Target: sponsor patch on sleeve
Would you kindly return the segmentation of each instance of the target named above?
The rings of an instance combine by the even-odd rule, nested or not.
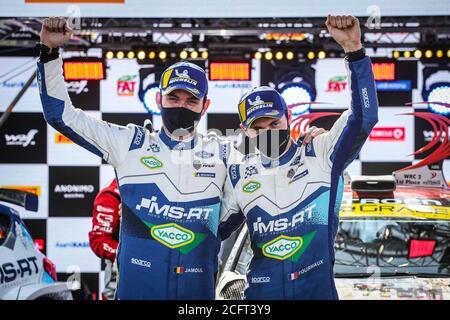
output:
[[[130,151],[141,148],[143,146],[145,138],[145,133],[143,128],[138,126],[135,126],[135,131],[133,139],[131,144],[129,150]]]

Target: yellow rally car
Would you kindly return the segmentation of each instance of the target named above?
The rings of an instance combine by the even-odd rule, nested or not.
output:
[[[400,179],[412,174],[411,173],[395,172],[396,177],[392,176],[357,177],[346,187],[340,213],[340,222],[335,244],[335,274],[337,288],[341,299],[450,299],[450,192],[448,188],[401,185],[396,185],[396,181],[405,181]],[[432,169],[428,173],[431,177]]]

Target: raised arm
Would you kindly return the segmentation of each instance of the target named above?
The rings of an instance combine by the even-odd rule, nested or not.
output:
[[[360,150],[370,133],[372,129],[378,121],[378,104],[372,66],[370,58],[366,56],[360,40],[361,34],[358,19],[350,16],[338,16],[336,17],[328,16],[326,24],[332,36],[343,48],[347,55],[345,61],[348,74],[348,80],[350,84],[351,104],[349,109],[344,112],[334,124],[330,131],[313,139],[313,145],[314,151],[326,170],[332,170],[340,173],[356,158]]]
[[[93,117],[74,107],[68,94],[63,74],[62,61],[57,51],[58,47],[67,42],[72,32],[63,18],[52,18],[44,20],[41,32],[41,43],[53,51],[47,52],[42,52],[37,67],[37,77],[44,116],[47,122],[58,131],[82,147],[96,154],[114,166],[118,166],[125,156],[128,150],[139,147],[144,141],[144,132],[142,128],[131,125],[124,127],[111,124]]]

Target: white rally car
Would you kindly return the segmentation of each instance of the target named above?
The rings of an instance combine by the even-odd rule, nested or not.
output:
[[[38,204],[36,195],[30,193],[16,190],[0,189],[0,300],[72,300],[72,294],[66,283],[57,281],[55,265],[42,253],[37,249],[31,236],[24,223],[20,217],[18,211],[12,208],[9,204],[19,205],[30,211],[37,211]]]

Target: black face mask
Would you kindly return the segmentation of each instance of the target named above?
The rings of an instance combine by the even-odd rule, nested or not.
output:
[[[287,145],[290,138],[290,129],[274,130],[264,130],[256,137],[250,138],[250,142],[260,151],[263,156],[270,158],[278,158],[285,150]]]
[[[161,107],[161,115],[163,124],[169,132],[178,136],[183,136],[194,131],[195,127],[195,122],[199,121],[201,117],[201,113],[197,113],[188,109],[181,107],[171,108],[167,108]]]

